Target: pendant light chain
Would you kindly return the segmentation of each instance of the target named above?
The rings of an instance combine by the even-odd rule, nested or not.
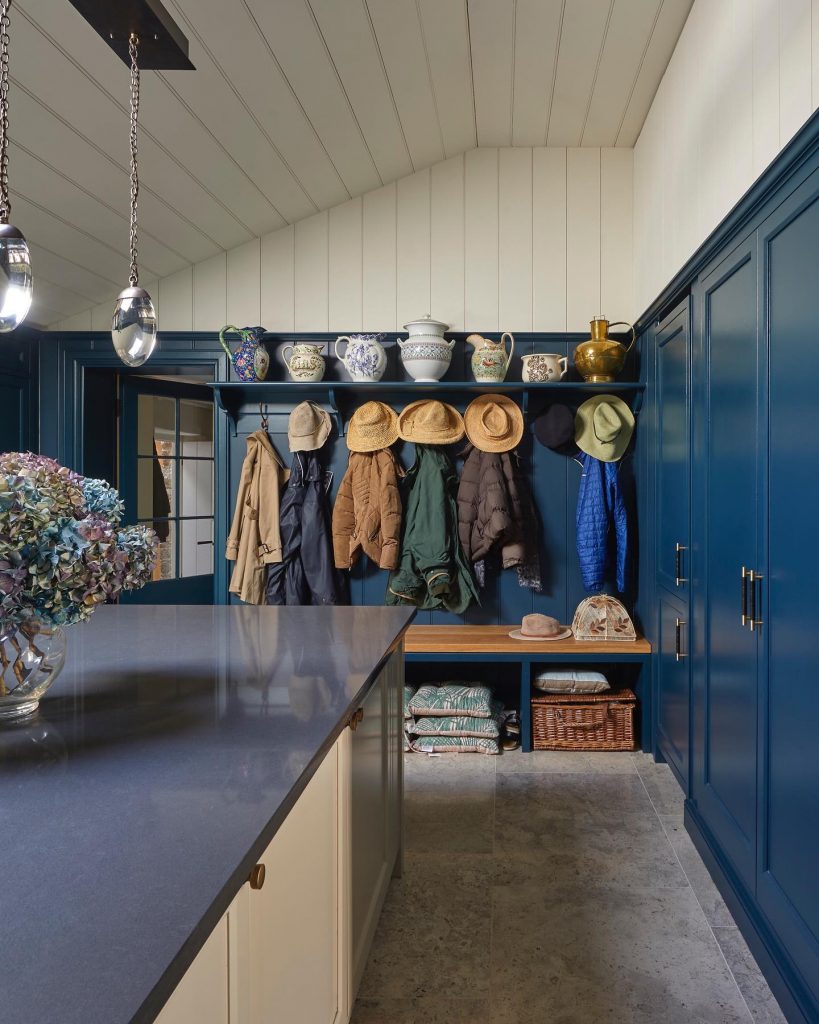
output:
[[[6,224],[10,221],[11,206],[8,181],[8,114],[9,78],[9,10],[12,0],[0,0],[0,223]]]
[[[140,86],[140,74],[137,61],[139,40],[135,34],[131,34],[129,40],[129,53],[131,61],[130,92],[130,230],[129,238],[130,258],[130,272],[129,279],[131,287],[137,287],[139,279],[137,239],[137,212],[139,189],[137,135]],[[8,0],[0,0],[1,4]]]

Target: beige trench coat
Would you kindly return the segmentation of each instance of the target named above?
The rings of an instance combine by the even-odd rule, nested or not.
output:
[[[247,436],[247,454],[243,462],[234,515],[226,547],[226,559],[236,562],[231,578],[229,589],[247,603],[265,604],[266,564],[281,562],[282,556],[279,522],[280,490],[290,476],[265,431],[259,430]]]

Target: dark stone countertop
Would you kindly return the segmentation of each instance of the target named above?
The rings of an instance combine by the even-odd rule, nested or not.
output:
[[[410,609],[373,607],[297,608],[134,606],[100,608],[88,624],[69,628],[67,665],[29,724],[0,728],[0,947],[3,961],[0,1001],[1,1024],[122,1024],[152,1020],[229,904],[411,620]]]

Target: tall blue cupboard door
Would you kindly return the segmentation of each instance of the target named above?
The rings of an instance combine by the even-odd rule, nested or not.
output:
[[[766,521],[767,558],[762,566],[760,630],[763,715],[757,899],[812,993],[811,1020],[819,1020],[819,686],[819,646],[815,615],[819,562],[817,519],[819,515],[819,338],[816,327],[816,286],[819,279],[819,175],[814,174],[761,230],[761,275],[767,282],[768,419]]]
[[[692,620],[694,717],[692,795],[699,815],[745,884],[754,888],[756,847],[757,637],[741,620],[741,569],[755,564],[757,536],[757,280],[755,239],[737,249],[703,278],[697,294],[701,327],[699,334],[702,350],[693,357],[699,399],[695,412],[693,480],[696,489],[695,513],[700,517],[694,535],[700,538],[694,557],[694,600]]]

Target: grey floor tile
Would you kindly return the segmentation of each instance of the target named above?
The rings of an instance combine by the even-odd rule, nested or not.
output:
[[[711,927],[734,925],[734,921],[727,907],[682,822],[671,822],[663,823],[670,843],[701,906]]]
[[[714,928],[714,933],[756,1024],[788,1024],[742,935],[735,926]]]
[[[508,752],[498,759],[497,770],[500,774],[559,773],[583,773],[634,774],[637,769],[631,754],[627,752],[540,751],[526,753],[519,751]]]
[[[435,975],[427,981],[408,988],[407,994],[403,998],[387,1000],[366,998],[359,998],[354,1009],[350,1024],[493,1024],[492,1008],[487,997],[460,997],[454,999],[441,992],[440,975]]]
[[[528,886],[496,888],[493,894],[493,927],[491,980],[493,993],[514,993],[514,998],[492,1008],[498,1024],[540,1024],[545,1021],[579,1024],[602,1021],[624,1024],[750,1024],[749,1012],[691,890],[660,890],[650,893],[624,893],[578,886],[536,890]]]
[[[405,831],[407,851],[422,853],[492,853],[495,798],[495,772],[477,766],[472,772],[445,764],[438,770],[413,766],[407,772],[405,778]],[[482,763],[485,758],[475,755]],[[457,755],[458,760],[468,755]]]
[[[659,764],[650,767],[638,765],[639,775],[650,797],[656,813],[660,815],[682,813],[685,797],[682,789],[668,766]]]

